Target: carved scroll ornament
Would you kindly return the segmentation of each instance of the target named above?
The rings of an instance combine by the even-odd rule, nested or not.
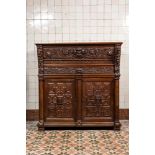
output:
[[[43,56],[42,45],[38,45],[37,47],[38,61],[39,74],[43,74]]]
[[[115,79],[119,79],[120,75],[120,62],[121,48],[121,44],[117,44],[116,46],[114,58],[115,70]]]

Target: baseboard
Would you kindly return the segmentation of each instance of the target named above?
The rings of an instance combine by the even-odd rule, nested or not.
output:
[[[39,115],[39,110],[37,109],[27,109],[26,112],[26,121],[38,121]],[[119,110],[120,120],[129,120],[129,109],[121,109]]]
[[[119,109],[119,116],[120,120],[129,120],[129,109]]]
[[[39,119],[39,110],[37,109],[27,109],[26,112],[26,121],[38,121]]]

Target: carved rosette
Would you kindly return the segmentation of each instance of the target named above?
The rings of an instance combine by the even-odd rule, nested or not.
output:
[[[38,62],[39,74],[43,74],[44,70],[43,72],[43,56],[42,45],[37,45],[37,50],[38,58]]]
[[[120,75],[120,62],[121,48],[121,44],[117,44],[115,48],[115,54],[114,58],[115,70],[115,79],[119,79]]]

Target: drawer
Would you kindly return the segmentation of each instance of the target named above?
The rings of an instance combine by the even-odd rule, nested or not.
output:
[[[62,60],[69,59],[79,59],[77,60],[84,59],[112,59],[114,54],[114,47],[113,45],[103,46],[98,45],[94,46],[95,45],[89,46],[81,46],[77,45],[71,46],[58,46],[60,47],[55,46],[45,45],[44,47],[43,45],[44,56],[43,54],[43,59],[47,60],[48,59],[52,59],[50,60],[57,59],[64,59]]]
[[[54,66],[56,67],[52,66],[53,67],[49,66],[45,66],[44,69],[44,74],[106,74],[110,75],[109,74],[113,75],[114,73],[114,67],[113,65],[101,66],[100,65],[96,66],[85,66],[87,65],[83,66],[64,66],[60,65],[62,66]]]

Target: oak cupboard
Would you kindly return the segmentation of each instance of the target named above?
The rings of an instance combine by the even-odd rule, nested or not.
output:
[[[38,67],[39,75],[38,73],[39,83],[39,116],[38,129],[43,131],[45,127],[114,127],[115,131],[120,129],[119,114],[119,88],[120,66],[120,62],[121,48],[122,42],[97,42],[95,43],[63,43],[41,44],[36,44],[37,48],[38,60]]]

